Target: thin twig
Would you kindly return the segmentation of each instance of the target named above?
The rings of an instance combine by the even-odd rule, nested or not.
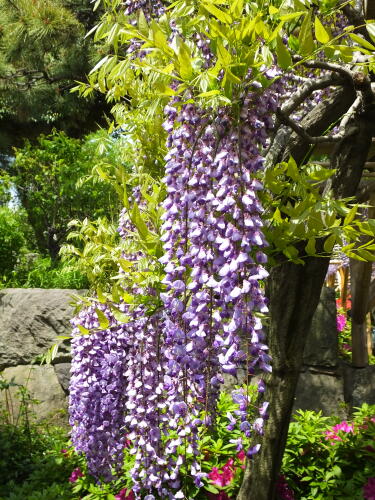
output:
[[[321,69],[331,71],[339,74],[348,80],[353,81],[353,75],[352,71],[339,64],[332,63],[324,61],[312,60],[304,60],[298,56],[294,56],[293,61],[297,62],[301,62],[302,65],[308,68],[317,69]]]
[[[283,123],[288,126],[308,143],[313,144],[329,143],[333,143],[341,141],[344,137],[348,137],[356,132],[353,128],[349,133],[345,134],[342,132],[329,136],[322,136],[314,137],[308,134],[304,128],[298,124],[288,116],[284,114],[280,108],[279,108],[276,113],[278,119]]]

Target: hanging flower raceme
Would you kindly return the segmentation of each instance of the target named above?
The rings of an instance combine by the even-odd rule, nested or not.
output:
[[[194,422],[197,410],[201,409],[213,417],[224,373],[236,375],[238,368],[246,366],[250,377],[256,370],[271,371],[270,362],[260,320],[254,315],[254,311],[267,312],[267,307],[259,282],[268,276],[262,265],[267,261],[262,249],[266,244],[262,233],[261,208],[257,195],[262,186],[253,176],[264,165],[260,150],[266,145],[267,131],[272,125],[271,115],[276,109],[275,90],[267,89],[260,92],[255,87],[243,100],[243,106],[240,115],[233,117],[225,107],[216,113],[187,104],[178,109],[178,102],[167,107],[165,128],[169,133],[165,182],[167,186],[168,196],[164,204],[166,210],[163,227],[165,256],[160,261],[165,264],[167,292],[163,298],[167,310],[164,333],[169,352],[168,374],[173,378],[173,390],[170,408],[182,408],[173,423],[181,433],[188,427],[187,443],[195,450],[197,434]],[[259,415],[253,426],[249,421],[249,397],[244,391],[235,391],[234,398],[239,405],[237,413],[240,428],[248,438],[253,430],[263,433],[263,424],[267,414],[267,403],[261,406]],[[259,387],[260,393],[264,391],[262,382]]]
[[[77,451],[85,453],[91,475],[108,479],[112,478],[111,467],[121,463],[125,437],[122,431],[124,424],[125,389],[126,385],[124,370],[125,358],[129,341],[129,333],[124,326],[115,326],[115,321],[112,317],[112,326],[105,330],[99,330],[99,325],[97,310],[101,310],[102,314],[110,315],[108,308],[100,304],[82,310],[72,322],[74,326],[72,344],[72,357],[69,406],[70,410],[70,423],[72,427],[72,441]],[[90,335],[82,335],[79,326],[89,330],[98,330]]]

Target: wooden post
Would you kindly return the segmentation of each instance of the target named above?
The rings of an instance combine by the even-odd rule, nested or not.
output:
[[[369,291],[371,277],[372,263],[351,259],[350,262],[351,277],[352,301],[351,315],[352,319],[352,328],[351,332],[352,338],[352,363],[354,367],[364,367],[368,365],[367,333],[366,322],[366,316],[368,311]]]
[[[368,356],[371,356],[372,354],[372,330],[371,313],[368,313],[367,316],[367,320],[366,324],[367,328],[366,327],[367,333],[367,344]]]
[[[342,274],[341,273],[342,278],[341,293],[340,292],[341,298],[341,303],[342,307],[346,313],[347,307],[348,288],[349,270],[349,266],[344,267],[346,268],[341,268]]]

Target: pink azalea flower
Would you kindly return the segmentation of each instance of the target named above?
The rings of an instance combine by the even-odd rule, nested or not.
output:
[[[363,493],[364,499],[369,500],[375,500],[375,477],[371,477],[373,478],[369,478],[367,482],[363,487]]]
[[[222,468],[220,471],[217,467],[213,467],[211,472],[208,474],[208,478],[216,485],[220,487],[228,486],[234,477],[234,473],[235,467],[233,458],[230,458]]]
[[[346,316],[343,314],[339,314],[338,316],[337,314],[336,320],[337,330],[340,332],[342,332],[344,329],[346,325]]]
[[[332,444],[333,446],[336,441],[342,441],[342,438],[336,433],[340,431],[347,433],[354,433],[354,426],[353,424],[349,424],[345,421],[342,421],[342,422],[332,427],[332,430],[329,430],[325,431],[325,439],[331,441],[331,446]]]
[[[244,451],[245,450],[241,450],[237,455],[237,457],[240,461],[244,462],[242,461],[245,461],[246,455]]]
[[[332,427],[332,430],[336,432],[338,431],[342,431],[346,433],[354,433],[354,426],[353,424],[349,424],[345,421],[340,422],[342,423],[336,425]]]
[[[79,478],[84,476],[84,475],[80,469],[81,468],[77,468],[73,470],[70,477],[69,478],[69,482],[73,483],[77,481],[78,479]]]
[[[116,500],[135,500],[135,497],[133,491],[130,490],[122,489],[115,497]],[[127,492],[129,491],[129,493]]]

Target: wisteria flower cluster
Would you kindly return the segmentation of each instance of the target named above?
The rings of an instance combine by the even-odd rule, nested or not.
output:
[[[225,372],[236,376],[238,368],[246,367],[249,383],[256,370],[272,371],[261,323],[254,311],[267,312],[267,306],[259,282],[268,276],[263,266],[267,259],[262,250],[266,245],[262,232],[261,206],[256,193],[262,187],[253,175],[264,165],[260,149],[266,145],[267,130],[272,126],[271,116],[277,105],[275,91],[270,89],[261,93],[256,86],[244,97],[241,115],[233,118],[227,109],[219,109],[216,116],[191,104],[167,107],[165,127],[169,131],[166,179],[167,193],[163,230],[165,278],[164,310],[150,316],[143,305],[130,309],[123,304],[117,306],[130,315],[127,324],[119,324],[106,306],[99,304],[85,310],[73,321],[78,333],[79,326],[96,331],[88,336],[76,336],[73,342],[73,358],[71,390],[71,410],[72,438],[76,448],[86,454],[91,473],[98,477],[111,478],[111,468],[121,462],[125,434],[132,441],[135,464],[131,474],[135,496],[142,491],[156,491],[164,498],[183,498],[178,472],[185,458],[177,453],[181,445],[197,456],[200,426],[214,424],[216,404]],[[249,420],[249,398],[244,389],[232,393],[238,409],[234,418],[247,438],[254,431],[262,434],[268,405],[265,401],[259,408],[259,415],[253,424]],[[201,486],[204,475],[197,460],[190,466],[197,486]],[[129,233],[129,219],[122,213],[120,233],[123,238]],[[104,330],[99,329],[98,308],[111,324]],[[260,449],[257,445],[248,451],[249,457]],[[161,441],[171,430],[176,437]],[[203,409],[206,415],[204,422],[198,417]],[[142,290],[132,288],[131,293],[142,294]],[[259,392],[264,393],[264,383],[260,381]]]
[[[264,250],[267,245],[262,230],[262,209],[257,192],[263,188],[256,176],[263,166],[262,152],[266,146],[281,88],[277,83],[264,89],[259,82],[250,80],[235,112],[231,108],[205,109],[191,103],[183,104],[176,98],[165,109],[166,118],[164,127],[168,134],[165,179],[167,196],[164,202],[163,233],[164,256],[159,260],[165,271],[160,307],[149,308],[144,304],[116,304],[117,309],[128,315],[127,323],[117,322],[109,305],[97,303],[83,310],[73,322],[75,328],[70,401],[73,442],[77,450],[85,453],[90,471],[97,478],[110,479],[121,462],[127,438],[132,444],[131,452],[135,460],[131,474],[133,496],[154,500],[156,494],[163,498],[185,498],[179,472],[187,454],[198,457],[201,427],[215,425],[215,410],[225,374],[237,375],[240,368],[245,369],[247,385],[258,372],[271,372],[270,358],[258,312],[266,314],[268,306],[260,283],[268,276],[263,266],[267,261]],[[238,426],[245,438],[262,433],[268,414],[268,402],[259,403],[257,419],[251,423],[251,397],[245,388],[233,391],[233,400],[238,406],[232,417],[231,426]],[[141,8],[147,16],[154,16],[163,6],[157,2],[124,2],[125,13],[131,15]],[[189,467],[196,486],[201,487],[205,476],[198,461],[193,459]],[[131,284],[128,293],[138,297],[155,295],[157,301],[158,291]],[[133,225],[123,210],[119,231],[123,240],[128,237]],[[240,439],[237,450],[250,457],[260,449],[258,444],[244,451]],[[201,37],[199,48],[208,60],[211,56],[205,38]],[[143,256],[141,252],[125,258],[135,263]],[[261,379],[257,388],[262,398],[265,388]],[[92,335],[80,336],[82,328],[93,331]],[[100,319],[104,316],[108,325],[102,328]],[[277,73],[271,72],[265,76],[272,80]],[[226,475],[230,475],[231,468],[228,464]]]

